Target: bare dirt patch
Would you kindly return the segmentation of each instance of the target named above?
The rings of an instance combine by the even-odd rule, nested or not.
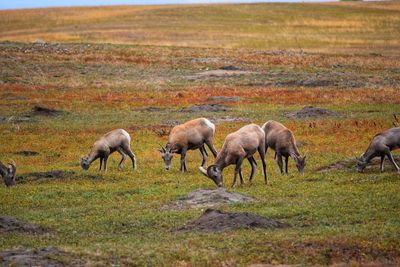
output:
[[[55,170],[51,170],[53,171],[41,172],[33,172],[24,174],[17,176],[16,181],[17,179],[17,183],[22,183],[30,181],[44,180],[59,179],[65,179],[70,178],[75,176],[77,174],[73,171]]]
[[[0,252],[0,265],[5,266],[33,266],[52,267],[75,266],[83,266],[86,264],[83,260],[74,258],[71,254],[61,251],[54,247],[46,247],[48,248],[36,249],[20,249]]]
[[[50,229],[43,227],[39,225],[32,224],[21,221],[13,217],[5,216],[0,216],[0,234],[12,232],[15,232],[31,234],[50,234],[54,233],[54,231]]]
[[[275,220],[270,219],[251,213],[233,213],[225,212],[218,210],[211,209],[207,209],[198,219],[191,221],[182,227],[177,230],[180,231],[213,231],[211,232],[220,231],[225,231],[243,228],[267,228],[271,229],[288,227],[288,225],[282,223]]]
[[[237,102],[241,100],[242,100],[242,98],[237,96],[211,96],[207,98],[207,101],[220,102]]]
[[[199,189],[194,191],[172,203],[164,206],[163,209],[178,210],[196,208],[215,207],[224,204],[241,203],[245,203],[254,202],[255,200],[254,198],[237,193],[228,191],[224,188],[220,188],[216,189]]]
[[[34,151],[30,151],[22,150],[24,151],[19,151],[14,153],[14,154],[24,156],[34,156],[39,155],[39,152]]]
[[[317,172],[322,173],[332,171],[342,170],[349,169],[356,170],[356,159],[354,158],[350,158],[352,159],[349,159],[338,161],[326,166],[321,167],[316,169]],[[380,167],[380,158],[377,157],[377,158],[372,159],[369,165],[367,165],[366,169],[377,169],[377,171]],[[385,170],[389,170],[394,171],[395,169],[393,165],[391,163],[386,157],[385,159]],[[394,155],[394,158],[396,162],[400,162],[400,155]]]
[[[135,109],[135,111],[146,112],[163,112],[169,110],[165,108],[155,107],[145,107],[141,108]]]
[[[66,113],[65,111],[57,110],[40,106],[34,106],[32,109],[32,110],[31,114],[35,116],[55,116],[60,115]]]
[[[187,107],[181,109],[180,112],[221,112],[228,111],[229,108],[227,106],[220,104],[198,104],[194,105]]]
[[[285,117],[293,119],[297,119],[313,117],[332,116],[336,116],[339,114],[338,113],[322,108],[310,106],[307,106],[301,109],[302,110],[292,112],[288,112],[284,114]]]
[[[238,76],[245,75],[256,74],[256,72],[243,70],[235,66],[228,65],[230,66],[224,66],[218,69],[214,70],[209,70],[197,73],[193,75],[187,77],[188,80],[206,80],[216,78],[222,78]]]

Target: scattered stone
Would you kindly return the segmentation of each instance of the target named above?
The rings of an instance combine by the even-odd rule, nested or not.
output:
[[[45,41],[41,39],[38,39],[33,42],[35,44],[44,45],[47,43]]]
[[[233,230],[243,228],[265,228],[269,229],[282,228],[289,227],[287,225],[275,220],[263,217],[253,213],[235,213],[225,212],[218,210],[211,209],[207,209],[198,219],[191,221],[182,227],[177,230],[180,231],[213,231],[211,232]]]
[[[42,116],[40,115],[49,116],[55,116],[60,115],[66,112],[62,111],[61,111],[44,107],[38,106],[34,106],[32,110],[32,115],[37,115]]]
[[[197,208],[215,207],[223,204],[242,203],[247,203],[254,202],[256,199],[237,193],[228,191],[224,188],[220,188],[216,189],[199,189],[190,193],[186,196],[179,199],[175,202],[164,206],[163,209],[173,210],[177,210]]]
[[[228,109],[228,107],[224,105],[220,104],[198,104],[184,108],[181,109],[180,112],[220,112],[227,111]]]
[[[207,101],[224,102],[237,102],[241,100],[242,100],[242,98],[237,96],[211,96],[207,98]]]
[[[187,76],[188,81],[189,80],[197,80],[215,78],[220,78],[237,76],[255,74],[256,72],[240,70],[232,70],[218,69],[216,70],[210,70],[194,74],[195,75]]]
[[[20,151],[13,153],[17,155],[28,156],[34,156],[39,155],[39,153],[35,151],[27,151],[23,150],[25,151]]]
[[[163,127],[171,127],[181,124],[181,121],[177,120],[167,120],[165,121],[161,124],[158,126]]]
[[[11,232],[15,232],[31,234],[46,234],[53,233],[54,231],[44,227],[38,225],[32,224],[27,223],[19,220],[13,217],[5,216],[0,216],[0,234],[2,234]]]
[[[0,266],[25,266],[30,267],[34,266],[49,267],[80,266],[85,266],[85,263],[82,259],[74,258],[71,254],[61,251],[54,247],[46,247],[48,248],[34,249],[19,249],[8,251],[0,252]]]
[[[210,118],[212,122],[218,124],[218,123],[227,122],[249,122],[253,120],[250,118],[242,117],[226,116],[222,116],[220,117],[212,117]]]
[[[288,118],[294,119],[303,118],[313,117],[330,116],[336,116],[339,114],[338,113],[321,108],[311,106],[307,106],[302,109],[298,111],[290,112],[285,113],[284,116]]]
[[[343,160],[335,162],[329,165],[321,167],[316,169],[317,172],[322,173],[332,171],[350,169],[356,171],[356,160],[357,159],[353,158],[351,159]],[[370,163],[367,165],[366,169],[379,169],[380,167],[380,158],[378,157],[373,159],[372,159]],[[386,158],[385,159],[385,170],[387,170],[394,171],[395,169],[391,162]],[[396,162],[400,162],[400,155],[395,155],[393,156]]]
[[[23,116],[12,116],[8,118],[5,119],[7,120],[3,120],[10,123],[20,123],[29,122],[33,121],[33,118],[29,115],[25,115]]]
[[[135,109],[135,111],[146,112],[160,112],[168,110],[166,108],[152,107],[143,107],[145,108],[141,108]]]
[[[229,66],[224,66],[218,69],[223,70],[228,70],[230,71],[241,70],[240,68],[232,65],[227,65]]]
[[[174,96],[177,98],[183,98],[184,97],[183,93],[179,92]]]
[[[217,63],[221,61],[221,59],[219,58],[194,58],[190,61],[193,63],[204,63],[208,64],[213,63]]]

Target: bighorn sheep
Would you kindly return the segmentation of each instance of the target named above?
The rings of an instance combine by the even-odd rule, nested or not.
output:
[[[304,175],[304,169],[306,162],[307,156],[302,157],[299,152],[296,143],[293,133],[286,127],[282,124],[276,121],[270,120],[265,123],[262,127],[265,133],[265,148],[266,154],[269,147],[275,151],[275,158],[279,168],[282,175],[283,173],[283,165],[282,156],[285,157],[285,169],[286,175],[288,172],[288,159],[290,155],[294,159],[297,168],[301,175]]]
[[[10,160],[7,167],[0,161],[0,175],[3,177],[5,185],[8,187],[9,186],[15,185],[16,166],[16,163],[12,160]]]
[[[174,152],[181,155],[180,166],[180,171],[183,172],[187,171],[185,156],[188,150],[194,150],[199,149],[203,158],[201,165],[203,167],[208,157],[204,144],[206,144],[216,158],[217,152],[213,145],[213,139],[215,131],[215,125],[205,118],[199,118],[197,119],[191,120],[183,124],[175,126],[171,131],[168,141],[164,149],[161,145],[160,153],[165,164],[165,169],[169,171]]]
[[[118,166],[119,169],[121,169],[127,154],[132,161],[133,167],[136,170],[136,160],[135,156],[130,147],[130,143],[131,139],[129,133],[122,129],[117,129],[107,133],[95,142],[93,146],[91,151],[88,156],[82,157],[80,163],[82,168],[85,170],[89,169],[90,164],[98,158],[100,158],[100,165],[99,172],[102,168],[102,164],[104,161],[104,171],[107,171],[107,162],[109,155],[116,151],[117,151],[123,156]]]
[[[222,172],[225,167],[236,163],[236,166],[233,181],[231,187],[235,186],[238,173],[242,184],[243,183],[243,179],[241,171],[241,166],[245,158],[247,158],[251,165],[251,173],[249,179],[251,184],[256,167],[256,162],[253,156],[257,150],[259,152],[262,163],[265,183],[267,183],[267,178],[265,158],[265,135],[262,129],[257,124],[249,124],[230,134],[226,138],[223,146],[216,158],[213,165],[211,165],[205,170],[201,165],[200,170],[204,175],[213,180],[218,187],[223,187],[223,181]]]
[[[394,160],[393,155],[392,157],[391,151],[400,148],[400,127],[396,127],[388,130],[382,133],[380,133],[374,136],[365,153],[361,155],[361,157],[357,159],[357,171],[362,172],[370,161],[375,157],[380,156],[381,160],[380,167],[383,173],[384,167],[384,160],[386,155],[399,173],[400,173],[400,169]]]

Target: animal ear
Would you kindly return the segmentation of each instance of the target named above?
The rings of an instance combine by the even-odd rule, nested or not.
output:
[[[207,177],[208,177],[207,171],[201,166],[200,165],[199,169],[201,173]]]

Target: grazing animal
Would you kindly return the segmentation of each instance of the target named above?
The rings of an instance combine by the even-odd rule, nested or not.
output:
[[[301,175],[304,175],[304,170],[306,163],[307,156],[302,157],[300,154],[296,144],[296,141],[292,132],[286,127],[282,124],[276,121],[270,120],[265,123],[262,127],[265,133],[265,148],[266,154],[269,147],[275,151],[275,159],[282,175],[283,173],[283,164],[282,157],[286,158],[285,159],[285,169],[286,175],[288,172],[288,161],[289,157],[293,158],[296,164],[296,166]]]
[[[85,170],[89,169],[90,164],[97,159],[100,158],[100,165],[99,172],[102,168],[102,164],[104,161],[104,171],[107,171],[107,162],[109,155],[116,151],[117,151],[123,156],[118,166],[119,169],[122,169],[122,165],[126,159],[126,155],[128,155],[132,161],[133,168],[136,169],[136,160],[135,156],[130,147],[130,143],[131,139],[127,131],[121,129],[117,129],[107,133],[95,142],[93,146],[91,151],[88,156],[82,157],[80,163],[82,168]]]
[[[357,160],[357,169],[359,172],[363,172],[369,162],[375,157],[381,157],[380,167],[382,173],[384,170],[384,160],[386,155],[390,161],[400,174],[400,169],[394,160],[393,156],[391,152],[393,150],[400,148],[400,127],[395,127],[374,136],[365,153],[360,156],[360,158],[356,158]]]
[[[165,165],[165,169],[169,171],[174,153],[181,155],[180,166],[180,171],[183,172],[187,171],[186,162],[186,154],[188,150],[194,150],[199,149],[203,158],[201,165],[203,167],[208,157],[204,144],[206,144],[216,158],[217,152],[213,144],[213,139],[215,132],[215,125],[205,118],[198,118],[176,126],[172,129],[167,143],[164,149],[161,145],[160,153]]]
[[[8,187],[9,186],[15,185],[16,166],[16,163],[12,160],[10,160],[7,167],[0,161],[0,175],[3,177],[5,185]]]
[[[222,148],[215,160],[213,165],[210,165],[206,170],[200,166],[200,170],[204,175],[213,180],[218,187],[223,187],[223,181],[222,172],[224,168],[235,163],[236,166],[233,181],[231,187],[235,187],[237,176],[239,174],[242,185],[243,183],[243,179],[241,171],[241,166],[244,160],[247,159],[251,165],[251,172],[249,180],[251,184],[256,167],[256,162],[253,156],[257,150],[259,152],[262,163],[265,183],[267,183],[267,178],[265,158],[265,135],[263,130],[257,124],[249,124],[230,134],[226,138]]]

